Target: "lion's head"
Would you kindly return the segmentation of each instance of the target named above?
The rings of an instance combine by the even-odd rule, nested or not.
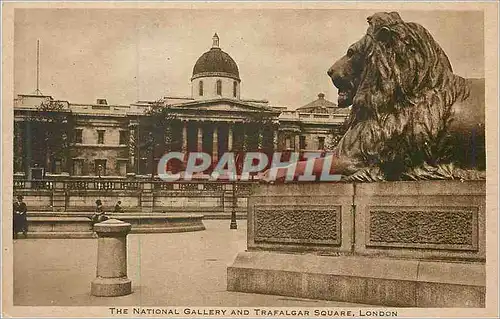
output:
[[[451,105],[459,98],[464,98],[467,93],[464,79],[455,76],[448,58],[442,49],[427,30],[419,24],[403,21],[397,12],[385,13],[375,14],[367,18],[369,26],[365,36],[348,48],[346,55],[333,64],[328,73],[339,92],[338,105],[343,108],[352,105],[357,112],[364,113],[378,112],[383,113],[393,112],[394,108],[417,103],[428,98],[429,93],[438,90],[442,91],[446,99],[445,103]],[[362,117],[371,115],[367,114],[356,114]]]
[[[366,165],[377,161],[394,166],[414,166],[424,163],[432,165],[449,159],[450,155],[441,146],[445,144],[453,117],[452,105],[467,98],[470,90],[465,79],[454,74],[449,59],[440,46],[423,26],[402,20],[397,12],[375,14],[367,18],[369,26],[365,35],[358,41],[348,48],[346,55],[333,64],[327,72],[334,84],[338,89],[338,107],[352,106],[348,131],[339,144],[338,152],[351,157],[358,155]]]

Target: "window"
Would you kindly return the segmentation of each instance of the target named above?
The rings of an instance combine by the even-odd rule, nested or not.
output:
[[[55,159],[54,161],[53,168],[53,172],[56,174],[61,174],[62,170],[62,160],[60,159]]]
[[[325,145],[325,137],[318,137],[318,148],[319,150],[323,150],[325,146],[324,143]]]
[[[72,174],[75,176],[79,176],[83,175],[83,160],[81,159],[73,159],[73,170]]]
[[[45,175],[44,169],[36,167],[37,168],[31,168],[31,178],[29,179],[43,179]]]
[[[285,142],[285,148],[287,149],[291,149],[292,147],[292,141],[291,137],[286,137]]]
[[[121,176],[126,176],[127,172],[127,160],[119,160],[117,161],[118,167],[118,171]]]
[[[103,130],[97,130],[98,135],[98,139],[97,143],[100,144],[104,144],[104,135],[105,131]]]
[[[203,96],[203,81],[199,81],[199,96]]]
[[[83,130],[81,129],[75,129],[75,143],[83,143]]]
[[[95,163],[94,168],[95,166],[95,175],[98,176],[105,176],[106,174],[106,160],[102,159],[96,159],[94,163]]]
[[[237,81],[234,81],[233,84],[233,97],[235,97],[236,99],[237,95],[237,85],[238,85]]]
[[[216,83],[216,94],[218,95],[222,95],[222,82],[221,80],[217,80]]]
[[[119,131],[119,143],[120,145],[124,145],[128,144],[128,132],[126,131]]]
[[[299,146],[300,150],[306,149],[306,136],[300,136],[299,139]]]

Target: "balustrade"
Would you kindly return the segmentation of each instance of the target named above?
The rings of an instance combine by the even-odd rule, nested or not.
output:
[[[66,188],[70,190],[85,190],[89,189],[88,184],[90,183],[87,181],[69,181],[65,183]]]
[[[21,189],[26,188],[26,181],[22,180],[15,180],[14,179],[13,184],[14,189]]]
[[[120,182],[118,183],[119,189],[124,190],[137,190],[141,187],[139,187],[139,182]]]
[[[93,202],[98,198],[102,199],[108,206],[119,200],[126,202],[125,209],[131,211],[143,210],[152,211],[166,210],[175,211],[188,211],[199,212],[201,207],[210,207],[209,213],[216,214],[229,214],[234,207],[238,207],[239,213],[243,214],[243,208],[240,199],[249,197],[253,182],[240,182],[194,181],[181,181],[173,182],[145,180],[122,180],[100,179],[76,180],[69,179],[56,181],[48,180],[14,180],[14,197],[19,191],[25,196],[44,196],[40,202],[30,202],[31,208],[45,210],[50,205],[54,211],[73,211],[77,209],[86,211],[93,208]],[[169,204],[174,198],[183,198],[174,204]],[[42,194],[37,192],[41,190],[47,190]],[[197,197],[201,204],[195,203]]]
[[[48,190],[53,189],[53,185],[54,186],[52,181],[31,181],[31,188],[34,189],[46,189]]]

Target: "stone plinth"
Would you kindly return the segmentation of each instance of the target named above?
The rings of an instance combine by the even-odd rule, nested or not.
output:
[[[420,181],[416,182],[348,183],[297,183],[277,185],[263,185],[249,198],[247,252],[240,252],[228,270],[227,290],[233,291],[270,294],[389,306],[414,307],[485,307],[485,274],[486,228],[485,223],[486,181]]]
[[[354,188],[352,184],[340,183],[292,183],[279,185],[260,185],[248,200],[248,230],[247,238],[249,250],[261,250],[299,252],[309,252],[316,251],[328,254],[333,254],[341,252],[349,252],[352,247],[353,239],[353,211],[352,211]]]
[[[484,264],[383,258],[368,258],[364,256],[322,256],[306,254],[288,254],[276,252],[240,252],[228,270],[227,274],[229,291],[278,295],[302,298],[327,300],[397,307],[438,307],[477,308],[485,306],[485,291],[486,277]]]
[[[131,224],[114,219],[110,219],[94,225],[94,231],[99,235],[98,243],[97,276],[91,284],[91,294],[95,296],[120,296],[132,293],[131,285],[131,281],[127,276],[127,235],[131,229]]]

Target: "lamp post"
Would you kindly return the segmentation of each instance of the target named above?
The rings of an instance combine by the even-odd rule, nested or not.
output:
[[[237,202],[236,193],[236,182],[233,181],[232,184],[232,207],[231,216],[230,229],[237,229],[236,214],[236,206]]]

